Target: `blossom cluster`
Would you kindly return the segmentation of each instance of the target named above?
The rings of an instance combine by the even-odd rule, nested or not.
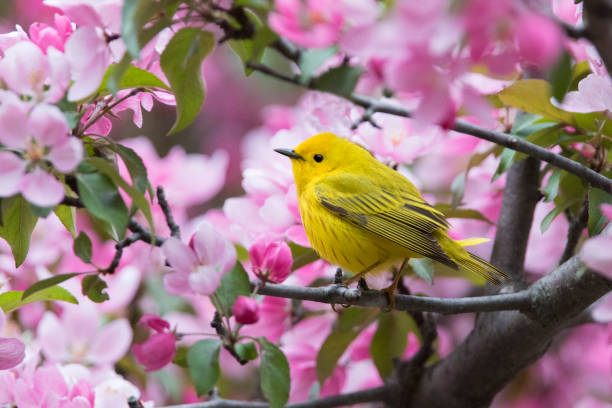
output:
[[[303,229],[289,160],[275,153],[274,148],[293,148],[313,134],[328,131],[355,141],[411,180],[430,203],[443,205],[457,199],[459,211],[450,220],[452,238],[494,237],[506,180],[493,144],[451,130],[458,116],[491,129],[508,131],[518,121],[516,108],[497,109],[485,100],[527,73],[544,72],[557,63],[565,48],[576,61],[587,61],[591,71],[563,101],[552,101],[565,112],[592,113],[612,111],[611,82],[591,44],[569,41],[547,13],[510,0],[450,2],[374,1],[276,0],[264,22],[279,35],[308,50],[333,47],[330,57],[315,70],[317,75],[344,65],[365,68],[354,89],[414,110],[411,118],[375,112],[364,122],[363,111],[341,97],[315,91],[304,92],[295,103],[266,105],[255,119],[232,107],[237,100],[254,101],[240,86],[228,93],[224,67],[203,67],[224,80],[208,80],[216,115],[243,130],[258,121],[230,151],[218,150],[209,155],[187,153],[178,146],[160,158],[148,137],[106,142],[119,112],[131,109],[134,124],[143,125],[142,109],[151,110],[155,100],[172,105],[179,99],[165,90],[108,89],[109,70],[116,69],[129,48],[121,37],[123,0],[45,0],[45,5],[56,7],[52,25],[35,23],[0,36],[0,197],[23,196],[39,216],[24,262],[17,266],[10,242],[0,241],[0,296],[25,290],[39,280],[71,274],[58,288],[71,293],[78,305],[60,302],[26,304],[11,314],[0,312],[0,403],[28,407],[127,407],[127,398],[136,397],[145,405],[201,400],[183,368],[187,348],[196,347],[201,339],[223,339],[216,351],[228,397],[250,397],[234,391],[253,388],[253,373],[262,362],[262,338],[278,345],[288,360],[291,383],[289,401],[297,402],[382,385],[385,373],[374,361],[371,345],[384,318],[367,320],[323,383],[318,383],[317,354],[338,323],[337,313],[326,305],[257,295],[258,284],[279,283],[316,286],[333,280],[335,268],[314,254]],[[74,212],[72,228],[57,209],[76,193],[73,180],[83,158],[106,158],[116,142],[141,159],[150,187],[164,186],[169,209],[183,236],[172,230],[164,203],[150,203],[150,226],[163,241],[156,246],[138,240],[125,247],[112,274],[101,274],[109,299],[96,304],[86,295],[84,281],[116,262],[118,236],[110,240],[112,229],[87,211]],[[609,326],[579,327],[528,372],[531,384],[515,384],[498,397],[499,406],[533,406],[543,401],[552,406],[605,406],[600,398],[609,399],[610,345]],[[563,254],[569,223],[562,215],[540,228],[557,206],[552,199],[537,205],[525,267],[531,281],[553,269]],[[194,27],[180,9],[179,19],[144,46],[131,66],[167,82],[159,57],[178,29]],[[586,240],[579,254],[589,267],[609,276],[612,270],[610,227],[603,229],[612,216],[610,204],[596,207],[602,214],[602,233]],[[433,286],[412,275],[403,279],[412,292],[438,296],[466,296],[474,286],[463,279],[436,276]],[[471,318],[459,316],[439,324],[436,355],[442,359],[469,333]],[[568,24],[581,27],[581,7],[570,0],[553,0],[549,11]],[[254,285],[225,306],[220,291],[225,279],[244,276]],[[228,170],[240,156],[242,194],[228,195]],[[133,168],[125,158],[111,160],[119,177],[136,185]],[[398,358],[411,358],[419,349],[417,330],[411,330]],[[602,301],[592,314],[601,324],[610,321],[609,300]],[[221,207],[194,218],[197,209],[207,208],[225,186]],[[90,260],[76,246],[80,232],[90,238]],[[407,315],[394,312],[385,315],[399,327],[410,327]],[[389,274],[366,277],[370,288],[385,287]],[[583,157],[595,157],[588,142],[570,146]],[[134,222],[149,223],[146,213],[129,211]],[[257,341],[261,352],[246,356],[238,352],[254,345]],[[120,193],[135,209],[138,201],[125,190]],[[490,243],[473,250],[488,259]],[[581,376],[560,375],[578,367]],[[513,386],[524,388],[519,396],[513,394]],[[228,1],[211,10],[225,11]]]

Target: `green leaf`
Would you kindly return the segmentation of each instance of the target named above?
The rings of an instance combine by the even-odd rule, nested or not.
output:
[[[147,170],[141,158],[133,149],[117,143],[110,145],[111,150],[115,151],[121,158],[125,165],[131,177],[132,183],[137,190],[143,193],[147,190],[151,197],[155,197],[148,177]]]
[[[451,184],[452,202],[451,204],[452,208],[456,208],[462,204],[465,188],[466,176],[466,172],[460,174],[455,178]]]
[[[251,20],[257,28],[255,33],[252,38],[238,40],[234,39],[228,41],[230,46],[243,62],[245,73],[248,76],[254,71],[246,66],[248,62],[257,62],[261,61],[266,47],[275,41],[279,37],[268,26],[262,25],[261,21],[251,13],[247,11],[248,14]]]
[[[288,401],[290,389],[290,374],[288,361],[282,351],[274,344],[270,342],[264,337],[259,337],[258,340],[261,350],[260,381],[261,388],[271,408],[282,408]]]
[[[138,59],[139,57],[140,45],[138,41],[138,31],[140,30],[142,22],[138,17],[138,7],[141,0],[124,0],[122,10],[122,16],[121,35],[127,50],[133,58]]]
[[[55,208],[54,212],[61,222],[74,238],[76,235],[76,226],[75,224],[76,208],[64,205],[59,205]]]
[[[86,296],[91,300],[96,303],[101,303],[109,299],[109,295],[106,293],[107,283],[103,280],[97,275],[89,275],[84,277],[81,284],[82,286],[82,294]]]
[[[547,202],[553,201],[558,195],[560,182],[562,171],[558,169],[553,171],[549,178],[546,186],[541,188],[540,191],[544,194],[545,198],[544,201]]]
[[[221,340],[211,339],[208,339],[199,341],[192,346],[187,353],[187,364],[197,392],[198,396],[206,395],[214,386],[219,378],[220,373],[219,360],[219,356],[221,344]]]
[[[300,54],[300,58],[298,64],[301,73],[300,80],[303,83],[307,83],[313,76],[316,70],[327,60],[338,52],[336,45],[331,47],[314,49],[309,49],[305,50]]]
[[[185,346],[178,346],[174,357],[172,361],[175,364],[181,367],[187,368],[188,366],[187,359],[187,355],[189,348]]]
[[[408,262],[409,264],[417,275],[426,281],[431,285],[433,284],[433,278],[434,272],[433,263],[431,259],[427,258],[411,258]]]
[[[56,285],[81,274],[82,273],[67,273],[53,276],[49,278],[38,281],[31,285],[24,291],[20,300],[24,300],[29,297],[36,293],[48,288]]]
[[[569,91],[573,91],[578,89],[578,83],[587,76],[591,73],[589,61],[585,60],[577,63],[572,67],[571,82],[570,80]]]
[[[154,74],[149,71],[130,65],[129,65],[122,76],[120,81],[114,90],[114,91],[126,89],[139,88],[159,88],[170,91],[170,89],[163,81]],[[104,94],[112,93],[109,88],[109,81],[118,64],[112,64],[107,69],[100,85],[93,95],[106,95]]]
[[[240,358],[246,361],[255,360],[258,356],[257,348],[253,342],[247,343],[237,343],[234,348],[236,352]]]
[[[418,329],[412,317],[406,312],[393,311],[388,313],[382,313],[378,320],[378,326],[370,344],[370,352],[374,363],[382,379],[386,379],[392,372],[394,359],[402,357],[407,343],[409,333]]]
[[[32,212],[36,217],[45,219],[51,212],[53,212],[54,207],[40,207],[30,203],[30,208]]]
[[[517,151],[508,148],[504,148],[500,160],[499,164],[494,174],[492,175],[491,182],[493,182],[497,179],[510,168],[514,161],[514,157]]]
[[[177,119],[168,134],[175,133],[189,125],[195,118],[199,112],[205,97],[205,88],[201,68],[203,60],[214,49],[215,41],[213,33],[194,27],[185,27],[174,35],[164,50],[160,58],[161,67],[169,82],[177,103]]]
[[[115,185],[107,175],[96,172],[92,166],[82,163],[78,166],[76,176],[80,197],[83,203],[92,215],[100,219],[109,223],[113,228],[113,234],[118,241],[123,237],[126,230],[129,219],[128,210],[122,198],[119,194]]]
[[[541,222],[540,228],[542,233],[546,232],[552,222],[558,215],[562,213],[571,206],[576,203],[581,201],[578,199],[574,199],[572,200],[564,201],[562,204],[558,205],[545,216]]]
[[[218,311],[222,314],[229,317],[232,313],[232,307],[238,296],[250,296],[250,282],[248,276],[241,263],[237,261],[234,267],[227,273],[223,277],[219,286],[215,292],[219,300],[220,306],[222,310]]]
[[[6,314],[17,309],[25,305],[39,301],[63,301],[74,304],[78,304],[77,300],[70,292],[63,288],[58,286],[52,286],[39,291],[26,298],[28,299],[22,299],[23,295],[23,291],[8,291],[0,294],[0,306]]]
[[[33,230],[37,222],[37,218],[31,209],[30,205],[20,194],[7,199],[3,199],[1,204],[3,224],[0,228],[0,237],[4,238],[11,248],[16,267],[19,267],[24,261],[28,253],[31,236]]]
[[[549,101],[552,94],[552,87],[548,82],[538,79],[527,79],[518,81],[498,93],[500,100],[507,105],[517,108],[530,113],[537,114],[556,121],[571,124],[576,124],[572,114],[556,107]]]
[[[345,64],[335,68],[333,68],[327,71],[314,80],[313,88],[323,91],[332,93],[340,96],[347,97],[351,95],[357,83],[359,78],[363,71],[364,70],[360,67]]]
[[[236,7],[246,7],[266,12],[269,11],[270,7],[270,3],[266,0],[235,0],[233,5]]]
[[[338,361],[349,345],[359,334],[364,329],[370,324],[379,312],[375,310],[353,307],[342,311],[336,326],[328,336],[321,347],[317,355],[316,362],[316,367],[317,377],[320,384],[324,384],[326,379],[332,374]]]
[[[136,188],[128,184],[119,174],[116,168],[107,161],[97,157],[90,157],[82,162],[96,168],[101,173],[111,179],[115,185],[119,187],[129,195],[133,203],[143,214],[147,220],[152,236],[155,236],[155,232],[151,209],[149,203],[143,193]]]
[[[73,246],[73,251],[83,262],[87,263],[91,263],[92,251],[92,242],[88,236],[85,232],[81,231],[78,236],[78,237],[74,239]]]
[[[562,54],[562,56],[553,68],[550,74],[550,81],[552,85],[552,95],[557,101],[561,102],[563,99],[570,85],[572,73],[571,61],[571,57],[567,51]]]
[[[612,204],[612,195],[602,190],[593,188],[589,192],[588,198],[589,200],[589,209],[588,230],[590,236],[596,235],[600,233],[608,221],[601,211],[600,206],[604,203]]]

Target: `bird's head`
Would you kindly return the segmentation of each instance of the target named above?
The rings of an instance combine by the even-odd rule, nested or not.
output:
[[[293,170],[296,186],[299,192],[311,181],[335,171],[347,169],[347,171],[363,162],[362,157],[372,158],[370,154],[367,150],[345,138],[339,137],[331,133],[321,133],[311,137],[303,142],[294,149],[275,149],[275,151],[288,157],[292,160]]]

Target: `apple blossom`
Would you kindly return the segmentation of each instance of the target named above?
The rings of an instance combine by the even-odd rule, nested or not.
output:
[[[5,370],[13,367],[21,363],[25,356],[25,346],[23,342],[16,338],[0,337],[0,370]],[[6,315],[0,308],[0,332],[4,329],[6,321]]]
[[[174,357],[176,350],[176,342],[174,333],[170,331],[170,326],[168,322],[155,315],[145,314],[141,319],[139,324],[146,326],[154,331],[145,342],[136,344],[132,347],[132,351],[137,361],[146,367],[146,371],[154,371],[162,368],[171,362]]]
[[[195,233],[190,240],[189,245],[183,243],[177,238],[171,237],[163,244],[162,249],[173,271],[164,277],[164,285],[167,291],[173,294],[189,294],[198,293],[206,296],[214,293],[219,284],[221,279],[233,266],[236,260],[236,254],[233,245],[217,233],[209,223],[204,220],[198,227]]]

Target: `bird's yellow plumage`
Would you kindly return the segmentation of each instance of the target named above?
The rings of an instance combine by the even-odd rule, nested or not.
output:
[[[427,203],[412,183],[399,173],[376,160],[366,149],[348,140],[329,133],[323,133],[311,137],[292,150],[276,149],[276,151],[290,157],[292,161],[302,221],[312,247],[325,259],[358,275],[378,271],[400,263],[406,258],[427,257],[453,268],[467,270],[478,274],[495,283],[507,278],[504,273],[480,258],[464,249],[467,242],[454,241],[446,233],[449,226],[442,213]]]

